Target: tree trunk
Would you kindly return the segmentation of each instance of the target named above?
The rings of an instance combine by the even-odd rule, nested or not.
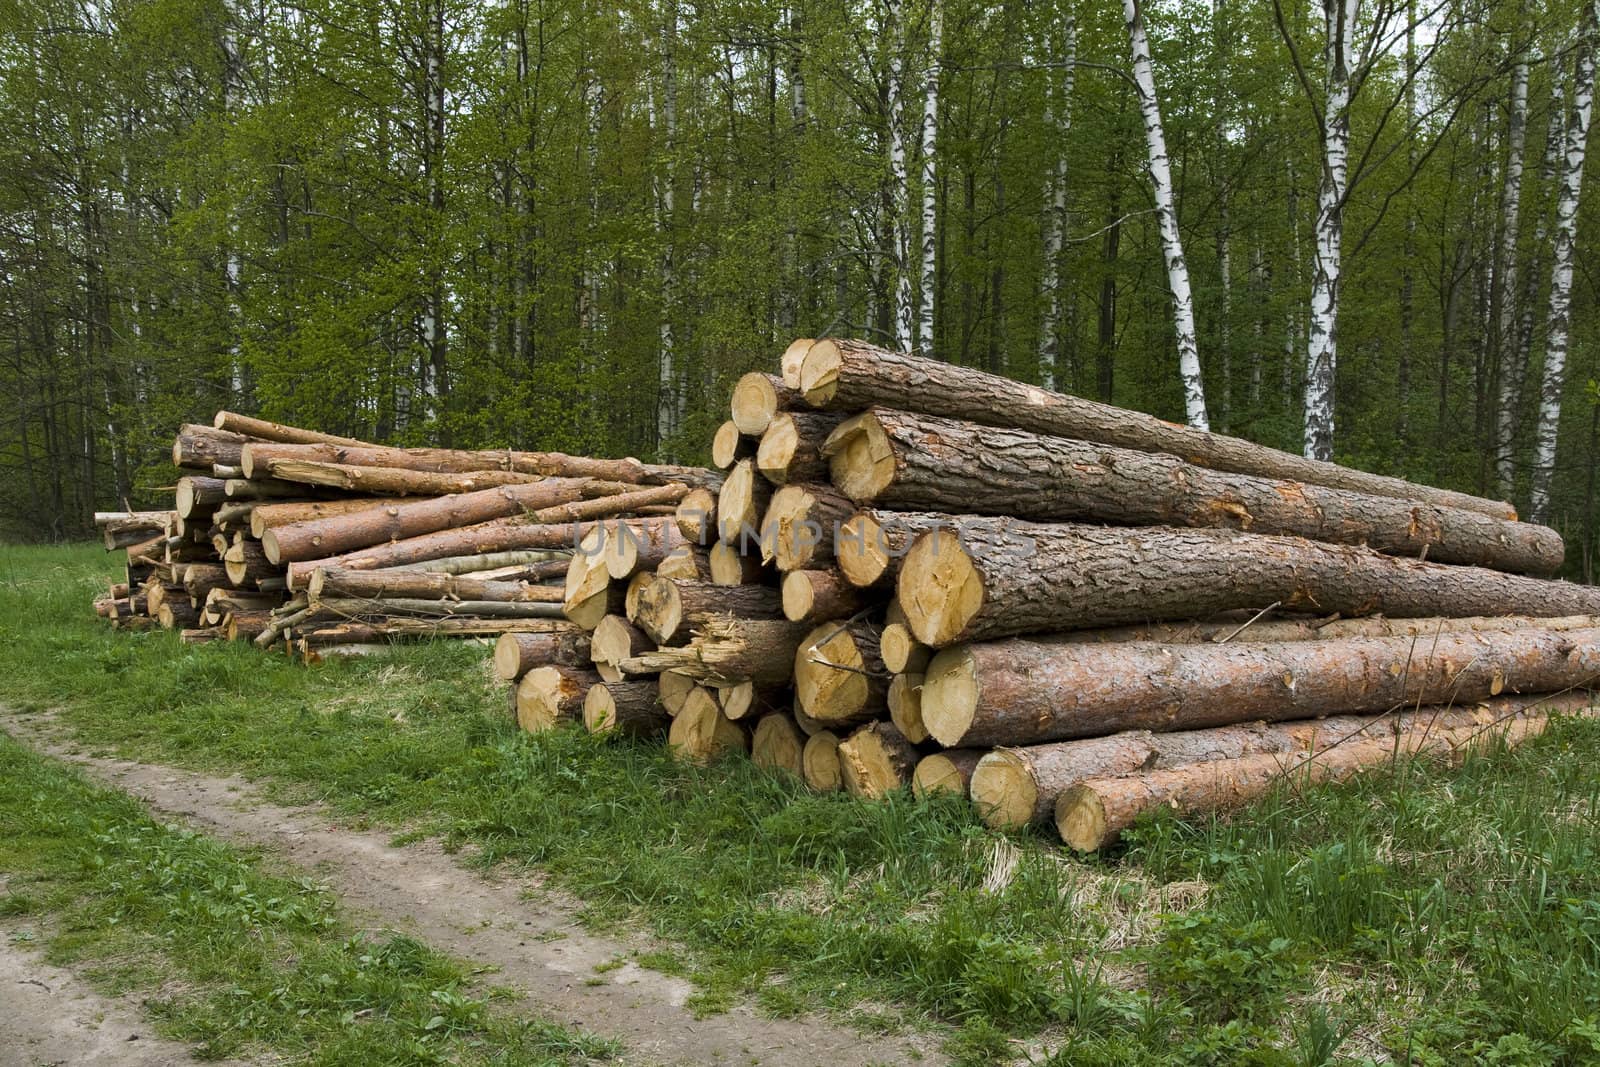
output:
[[[781,587],[783,615],[791,621],[815,624],[853,615],[866,604],[859,590],[845,580],[839,572],[832,570],[796,570],[786,573]]]
[[[919,756],[915,746],[903,736],[893,724],[879,721],[861,727],[838,745],[838,755],[845,789],[852,795],[869,799],[880,799],[908,785]]]
[[[721,586],[707,583],[683,582],[658,577],[648,582],[639,598],[637,616],[633,621],[659,645],[677,644],[687,639],[690,629],[703,623],[708,616],[715,614],[731,615],[735,620],[780,618],[782,611],[781,597],[777,590],[755,585]]]
[[[492,657],[494,676],[500,681],[515,682],[530,670],[543,666],[586,667],[590,662],[590,636],[570,626],[564,630],[545,633],[503,633],[496,642]]]
[[[1557,632],[1533,629],[1490,633],[1448,633],[1426,638],[1362,638],[1252,645],[1086,645],[1018,640],[974,644],[940,652],[927,667],[922,714],[931,734],[944,746],[1023,745],[1143,729],[1163,732],[1221,726],[1259,719],[1281,721],[1343,713],[1375,712],[1408,705],[1479,701],[1506,692],[1550,692],[1592,683],[1600,670],[1600,629]]]
[[[375,508],[395,506],[398,502],[391,498],[372,497],[365,498],[257,504],[250,509],[249,522],[251,536],[262,540],[267,530],[290,524],[344,515]],[[405,503],[419,503],[423,501],[408,501]]]
[[[1446,618],[1387,618],[1383,617],[1312,619],[1275,618],[1165,623],[1066,632],[1048,637],[1049,641],[1079,643],[1151,642],[1165,644],[1212,643],[1252,644],[1362,637],[1413,637],[1426,639],[1440,633],[1485,632],[1536,628],[1554,631],[1600,628],[1600,614],[1543,618],[1521,615]],[[889,628],[884,635],[885,659],[888,663]]]
[[[1465,616],[1512,612],[1555,615],[1600,613],[1600,589],[1479,569],[1401,559],[1353,546],[1336,546],[1294,538],[1213,531],[1028,524],[1014,520],[967,517],[959,531],[941,530],[919,537],[904,561],[898,580],[898,598],[916,638],[938,648],[960,641],[1190,617],[1275,604],[1287,610],[1406,616]]]
[[[1428,754],[1455,759],[1470,750],[1502,743],[1512,745],[1543,732],[1550,720],[1543,708],[1590,718],[1595,712],[1584,693],[1532,700],[1538,707],[1492,719],[1490,724],[1446,730],[1415,729],[1391,738],[1349,742],[1308,754],[1264,754],[1217,760],[1123,777],[1091,778],[1061,793],[1054,813],[1057,829],[1066,845],[1082,851],[1093,851],[1110,845],[1142,814],[1168,806],[1190,816],[1229,810],[1260,798],[1284,780],[1306,785],[1342,781],[1364,769],[1387,765],[1403,757]]]
[[[424,618],[476,617],[506,619],[561,619],[563,614],[561,605],[547,602],[531,601],[516,602],[483,600],[461,601],[390,597],[382,598],[354,598],[330,597],[315,602],[314,606],[320,612],[347,619],[381,619],[387,616],[414,616]]]
[[[1291,480],[1479,511],[1502,518],[1516,518],[1510,505],[1296,456],[1244,440],[1214,434],[1080,398],[1053,393],[974,370],[898,354],[860,342],[829,339],[809,348],[801,372],[806,399],[813,407],[853,412],[872,406],[882,406],[1154,452],[1165,452],[1211,469]]]
[[[656,684],[652,681],[605,681],[590,687],[585,696],[582,715],[586,729],[593,734],[620,734],[637,737],[656,737],[666,730],[672,719],[659,702]]]
[[[215,465],[237,466],[241,464],[242,450],[249,439],[243,435],[200,425],[186,424],[181,427],[172,447],[172,462],[175,467],[210,472]]]
[[[925,73],[924,102],[921,130],[921,210],[920,257],[916,351],[925,357],[934,355],[935,300],[936,286],[938,202],[937,189],[937,157],[940,71],[942,67],[943,23],[941,0],[933,0],[930,13],[930,37],[928,45],[928,65]]]
[[[841,413],[801,411],[797,412],[782,412],[776,415],[761,438],[755,458],[756,468],[768,481],[780,486],[794,482],[820,482],[828,479],[828,464],[821,451],[823,443],[844,418]]]
[[[830,436],[823,452],[831,457],[833,483],[854,501],[885,507],[1009,515],[1038,520],[1094,520],[1120,524],[1231,528],[1265,534],[1289,534],[1341,544],[1365,544],[1381,552],[1544,575],[1559,570],[1565,550],[1560,535],[1548,528],[1494,518],[1477,511],[1440,507],[1350,491],[1210,470],[1161,453],[1150,453],[878,409],[845,422]]]
[[[356,447],[327,444],[276,444],[255,442],[242,447],[238,461],[247,478],[266,473],[274,461],[301,461],[309,463],[388,468],[438,474],[464,474],[496,471],[548,477],[587,478],[636,484],[658,476],[636,459],[601,459],[550,452],[525,452],[505,450],[474,451],[437,448]]]
[[[1131,44],[1134,83],[1137,87],[1146,136],[1148,164],[1173,311],[1180,376],[1185,399],[1186,422],[1201,433],[1209,430],[1195,323],[1193,295],[1180,237],[1173,182],[1155,83],[1153,65],[1139,0],[1123,0],[1124,18]]]
[[[1501,237],[1499,245],[1499,270],[1495,280],[1493,337],[1498,379],[1498,397],[1495,440],[1496,491],[1509,498],[1515,489],[1514,446],[1520,385],[1525,369],[1516,362],[1520,350],[1516,336],[1518,284],[1519,222],[1526,139],[1529,69],[1525,42],[1514,40],[1510,47],[1519,51],[1512,73],[1509,124],[1509,146],[1501,198]]]
[[[1593,105],[1595,82],[1596,50],[1600,45],[1600,14],[1593,3],[1583,5],[1582,34],[1573,81],[1573,111],[1567,133],[1561,183],[1557,192],[1550,292],[1542,386],[1536,428],[1535,457],[1530,494],[1531,511],[1537,522],[1548,519],[1571,325],[1570,316],[1580,192]]]
[[[474,579],[421,570],[348,570],[337,567],[318,570],[308,583],[307,592],[313,601],[333,597],[382,599],[395,598],[559,604],[563,598],[560,586],[529,585],[525,583]]]
[[[713,616],[697,631],[691,643],[681,647],[660,649],[636,657],[623,667],[630,673],[674,671],[699,680],[728,685],[750,680],[759,686],[786,686],[792,681],[796,654],[802,641],[813,627],[784,620],[742,620]]]
[[[265,441],[310,444],[322,443],[361,448],[379,447],[363,441],[271,422],[226,411],[219,411],[214,418],[214,428]]]
[[[1063,12],[1063,36],[1059,53],[1060,79],[1047,88],[1045,122],[1055,140],[1054,164],[1048,182],[1049,201],[1044,227],[1043,257],[1041,286],[1044,298],[1044,312],[1040,327],[1039,379],[1045,389],[1055,391],[1061,355],[1060,344],[1062,309],[1060,272],[1063,247],[1068,224],[1067,192],[1068,178],[1067,146],[1071,127],[1072,97],[1076,68],[1076,26],[1074,13],[1068,9]]]

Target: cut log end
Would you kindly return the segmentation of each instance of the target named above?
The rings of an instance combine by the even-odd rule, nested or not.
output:
[[[492,658],[494,678],[504,682],[511,682],[518,678],[522,663],[521,646],[516,633],[504,633],[497,639]],[[312,581],[317,580],[323,573],[319,569]],[[312,593],[313,599],[318,594]]]
[[[580,717],[588,689],[599,684],[599,678],[593,672],[550,666],[537,668],[526,673],[516,687],[516,709],[518,725],[524,730],[535,734],[550,730],[563,721]]]
[[[980,818],[989,826],[998,829],[1015,829],[1026,825],[1033,817],[1038,799],[1038,789],[1034,778],[1021,758],[1008,750],[995,750],[981,758],[971,776],[970,793]]]
[[[585,696],[583,707],[583,720],[586,730],[593,734],[608,733],[615,729],[617,721],[616,712],[616,703],[605,683],[591,687]]]
[[[932,738],[948,748],[960,743],[973,723],[979,703],[979,685],[973,657],[965,648],[958,646],[940,652],[931,659],[926,670],[921,698],[922,720]]]
[[[681,672],[668,670],[661,672],[657,679],[658,694],[662,705],[670,716],[675,716],[681,712],[690,695],[698,686],[694,678]]]
[[[793,676],[798,703],[806,713],[823,722],[848,722],[866,707],[871,695],[872,686],[866,673],[867,663],[850,628],[830,621],[809,632],[801,642],[794,658]]]
[[[719,542],[711,547],[708,556],[708,568],[711,582],[716,585],[735,586],[754,581],[759,577],[761,565],[758,557],[741,553],[736,542]]]
[[[834,429],[823,445],[822,454],[829,459],[831,476],[834,486],[852,500],[859,503],[873,500],[893,483],[896,472],[896,458],[888,437],[875,414],[866,412],[842,423]]]
[[[1062,840],[1068,847],[1085,852],[1093,852],[1104,846],[1112,835],[1109,830],[1107,813],[1099,795],[1094,789],[1079,785],[1068,789],[1058,798],[1055,811],[1056,826]]]
[[[790,468],[800,444],[800,437],[796,421],[791,414],[777,413],[760,439],[756,454],[756,467],[762,475],[775,484],[782,485],[788,480]]]
[[[884,629],[880,639],[880,650],[886,669],[896,673],[924,673],[933,651],[915,639],[906,625],[901,622],[890,622]]]
[[[891,721],[911,742],[919,744],[929,739],[930,735],[923,719],[921,703],[924,680],[923,674],[895,674],[889,685],[887,700]]]
[[[677,639],[683,624],[683,609],[677,581],[657,576],[642,588],[637,600],[634,622],[653,640],[661,644],[672,643]]]
[[[773,712],[763,717],[757,724],[752,743],[752,759],[758,766],[785,771],[798,777],[803,777],[803,751],[807,741],[789,716],[781,712]]]
[[[780,408],[779,386],[782,380],[761,372],[749,372],[741,377],[733,388],[730,401],[731,421],[742,435],[758,436],[765,432],[773,417]]]
[[[758,532],[762,519],[762,512],[769,497],[769,488],[765,480],[760,477],[752,461],[742,460],[733,466],[724,482],[717,501],[717,517],[718,539],[723,542],[736,542],[745,532]]]
[[[909,783],[917,758],[916,749],[892,724],[875,722],[862,727],[839,745],[838,753],[845,789],[853,795],[871,799],[879,799],[903,787]]]
[[[821,339],[809,346],[800,362],[797,386],[807,403],[814,407],[825,407],[836,395],[839,372],[842,362],[842,355],[836,343],[830,339]]]
[[[712,693],[702,687],[696,687],[685,700],[682,708],[673,719],[668,738],[669,747],[678,758],[694,763],[703,764],[726,752],[747,750],[748,738],[744,729],[725,717]]]
[[[897,593],[912,633],[920,642],[935,647],[943,647],[956,639],[983,607],[984,583],[955,530],[941,529],[924,534],[916,540],[907,554],[899,575]]]
[[[813,790],[824,792],[836,791],[842,788],[843,781],[838,751],[840,740],[833,732],[824,730],[813,734],[806,740],[802,754],[802,770],[805,781]]]
[[[860,588],[869,588],[884,580],[891,563],[881,526],[872,516],[859,511],[842,524],[835,549],[837,566],[851,584]]]
[[[697,487],[689,491],[676,507],[674,517],[679,530],[693,545],[704,545],[713,540],[712,532],[715,528],[716,494],[707,488]]]
[[[924,798],[944,793],[950,793],[965,796],[968,792],[970,779],[980,754],[974,750],[950,750],[931,754],[920,760],[913,771],[912,781],[913,795]]]
[[[800,622],[810,618],[815,598],[814,588],[805,571],[792,571],[785,576],[781,586],[783,614],[790,621]]]
[[[741,459],[747,451],[745,439],[734,422],[731,420],[723,422],[714,433],[711,448],[712,463],[719,469],[727,470]]]
[[[785,385],[792,389],[800,389],[800,383],[802,362],[807,352],[815,342],[810,338],[799,338],[790,343],[780,358],[780,367],[781,377]]]

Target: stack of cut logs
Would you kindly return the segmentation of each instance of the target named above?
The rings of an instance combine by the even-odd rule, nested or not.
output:
[[[675,505],[691,490],[710,491],[722,482],[718,471],[536,452],[390,448],[221,411],[212,426],[185,425],[173,443],[173,464],[180,469],[172,511],[98,514],[107,549],[126,551],[126,579],[95,602],[96,612],[120,628],[168,627],[192,644],[220,639],[249,640],[264,648],[280,645],[311,663],[327,656],[362,654],[402,639],[445,637],[488,639],[510,632],[579,644],[583,631],[562,617],[562,579],[577,542],[600,520],[623,515],[643,529],[673,525]]]
[[[537,731],[579,717],[591,731],[661,737],[690,760],[746,749],[759,764],[799,775],[812,787],[874,797],[901,788],[965,793],[994,827],[1053,823],[1069,846],[1092,851],[1113,842],[1139,815],[1165,805],[1201,815],[1259,796],[1278,780],[1336,780],[1395,757],[1448,756],[1537,734],[1553,712],[1587,713],[1600,668],[1600,589],[1550,579],[1564,551],[1554,530],[1518,522],[1510,505],[1320,462],[962,368],[843,340],[804,341],[784,353],[781,376],[751,373],[739,381],[712,450],[723,484],[688,487],[670,523],[649,516],[602,523],[587,531],[567,567],[562,610],[587,635],[507,633],[494,654],[522,726]]]

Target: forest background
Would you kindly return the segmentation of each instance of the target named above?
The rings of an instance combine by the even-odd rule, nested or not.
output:
[[[766,367],[795,336],[853,335],[1341,462],[1510,500],[1567,535],[1571,575],[1592,581],[1600,561],[1600,323],[1596,323],[1596,196],[1584,194],[1597,30],[1596,0],[1160,0],[998,0],[495,0],[14,0],[0,8],[0,385],[11,411],[0,423],[0,537],[61,540],[90,533],[93,510],[158,503],[173,429],[224,406],[384,443],[553,449],[690,461],[702,458],[737,374]]]

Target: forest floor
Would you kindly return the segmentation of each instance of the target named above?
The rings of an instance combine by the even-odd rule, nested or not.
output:
[[[1281,793],[1229,820],[1148,822],[1110,856],[1074,858],[1043,834],[995,835],[957,801],[864,803],[817,794],[734,759],[701,770],[677,765],[655,745],[599,741],[577,730],[529,737],[510,724],[480,648],[441,642],[308,669],[236,644],[183,647],[170,633],[113,633],[88,606],[116,567],[98,548],[0,549],[0,826],[0,979],[61,989],[86,1026],[241,1062],[764,1063],[1316,1064],[1362,1062],[1580,1064],[1600,1061],[1600,725],[1571,722],[1513,753],[1494,753],[1449,770],[1413,764],[1345,786]],[[13,1026],[21,1009],[22,988],[0,992],[0,1011]],[[41,1031],[34,1063],[56,1061]]]

